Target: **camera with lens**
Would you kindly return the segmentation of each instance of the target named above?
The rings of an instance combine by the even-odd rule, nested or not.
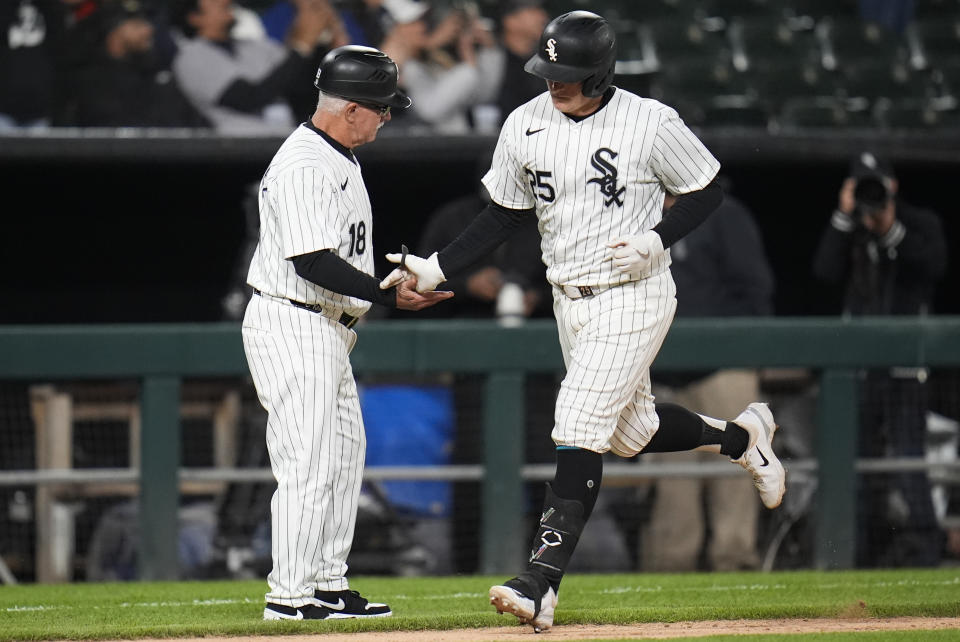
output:
[[[854,199],[856,210],[862,214],[875,215],[884,209],[891,196],[889,189],[882,176],[863,176],[857,180],[854,190]]]

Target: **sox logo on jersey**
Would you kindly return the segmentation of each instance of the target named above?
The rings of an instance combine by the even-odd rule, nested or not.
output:
[[[618,188],[617,180],[618,172],[617,168],[608,161],[602,157],[604,153],[609,156],[611,160],[617,157],[618,153],[608,148],[600,148],[593,155],[591,159],[591,165],[601,173],[601,176],[589,179],[587,183],[597,183],[600,187],[601,192],[608,198],[603,202],[606,208],[615,202],[619,207],[623,207],[622,195],[626,191],[626,187],[622,187]]]

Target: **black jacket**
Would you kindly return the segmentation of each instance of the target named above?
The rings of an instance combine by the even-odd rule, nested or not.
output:
[[[676,283],[678,304],[676,316],[683,317],[724,316],[765,316],[772,313],[772,297],[774,289],[774,278],[765,254],[761,233],[751,214],[741,202],[725,193],[723,202],[702,224],[671,246],[671,272]]]
[[[815,276],[830,283],[844,286],[844,312],[853,315],[913,315],[928,311],[936,282],[946,272],[947,252],[941,221],[935,213],[898,200],[896,204],[896,222],[884,236],[877,237],[860,224],[851,225],[841,212],[836,212],[822,235],[814,259],[813,268]]]

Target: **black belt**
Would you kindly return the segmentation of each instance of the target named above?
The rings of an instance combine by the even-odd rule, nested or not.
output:
[[[325,309],[319,304],[309,304],[287,298],[286,300],[295,307],[319,314],[323,314]],[[359,318],[344,312],[340,316],[337,321],[349,329],[353,327],[358,322]],[[261,296],[264,296],[258,289],[253,289],[254,293]],[[279,297],[271,297],[274,298],[281,298]]]

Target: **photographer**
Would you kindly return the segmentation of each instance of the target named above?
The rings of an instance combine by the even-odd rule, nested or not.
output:
[[[467,134],[475,129],[470,119],[475,117],[475,107],[492,104],[495,100],[502,73],[504,54],[495,41],[488,22],[480,17],[474,3],[461,2],[443,12],[431,9],[426,2],[397,3],[384,4],[397,23],[382,43],[382,48],[400,67],[401,83],[415,104],[408,115],[407,126],[417,120],[434,132],[453,135]],[[407,10],[406,6],[420,6],[422,10]]]
[[[916,207],[897,198],[899,184],[889,163],[866,151],[854,158],[849,177],[842,183],[837,210],[833,214],[816,250],[813,266],[816,277],[844,287],[843,315],[922,315],[928,313],[936,281],[946,272],[946,248],[940,219],[934,212]],[[928,479],[925,473],[861,474],[859,488],[857,526],[857,562],[859,566],[929,566],[938,564],[944,543],[933,510]],[[859,450],[860,457],[923,457],[926,415],[926,369],[896,368],[886,371],[867,371],[861,376]]]

